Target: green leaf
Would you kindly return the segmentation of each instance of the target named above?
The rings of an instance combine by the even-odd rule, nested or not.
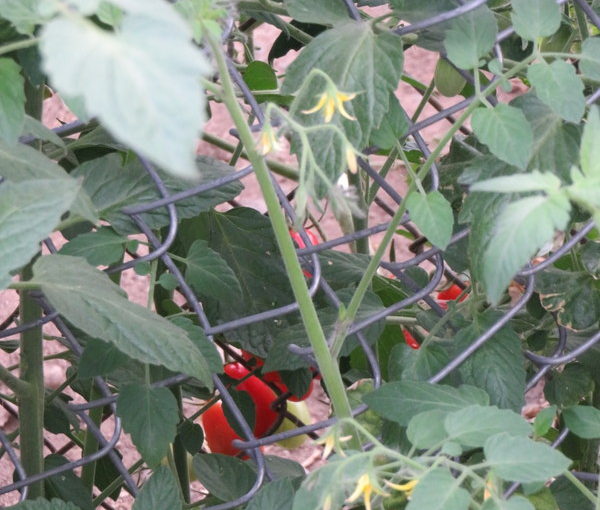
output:
[[[584,128],[581,144],[580,153],[580,159],[581,169],[584,175],[589,178],[600,179],[600,147],[598,143],[600,136],[600,115],[598,107],[593,105],[590,110],[587,118],[587,122]]]
[[[501,408],[511,409],[515,412],[519,412],[524,403],[523,399],[525,388],[526,371],[521,352],[521,342],[518,336],[509,326],[505,326],[471,355],[462,365],[459,369],[463,382],[484,389],[490,396],[491,403]],[[459,330],[454,339],[455,348],[457,353],[461,352],[467,348],[481,335],[495,324],[501,318],[498,313],[490,311],[479,316],[467,327]]]
[[[125,366],[132,360],[114,345],[98,339],[91,339],[86,344],[79,362],[78,377],[84,379],[99,376],[103,376],[109,374],[118,368]]]
[[[313,69],[320,69],[326,73],[341,91],[358,93],[354,100],[344,103],[349,115],[355,116],[357,120],[344,119],[337,113],[332,121],[343,128],[352,144],[359,147],[367,145],[372,129],[378,127],[389,110],[390,95],[396,88],[402,72],[403,52],[400,38],[388,32],[374,34],[368,23],[349,21],[330,30],[325,31],[310,42],[288,68],[282,90],[283,94],[290,94],[298,90],[305,80],[307,74]],[[297,112],[312,108],[324,90],[324,79],[313,79],[308,86],[303,87],[303,91],[294,101],[292,109]],[[322,123],[322,116],[318,114],[307,115],[299,113],[296,119],[306,125],[313,125]]]
[[[512,411],[491,406],[487,407],[477,405],[473,405],[456,412],[446,415],[444,422],[444,426],[450,439],[467,447],[482,447],[489,437],[504,432],[512,436],[522,436],[527,437],[531,432],[531,427],[523,417]]]
[[[440,345],[431,343],[416,350],[403,343],[396,345],[392,350],[388,359],[388,368],[390,380],[398,379],[403,380],[414,380],[425,381],[441,370],[450,360],[446,350]]]
[[[595,506],[578,488],[574,486],[570,480],[565,477],[560,477],[550,485],[550,489],[557,503],[560,510],[594,510]],[[592,491],[596,489],[595,484],[592,485],[592,482],[583,482],[585,486]]]
[[[150,479],[145,483],[137,496],[133,505],[132,510],[181,510],[183,506],[181,499],[177,481],[172,471],[168,468],[164,466],[160,466],[154,472]]]
[[[538,97],[558,115],[569,122],[580,123],[585,110],[585,98],[583,92],[584,85],[571,64],[559,59],[549,64],[545,62],[536,63],[528,68],[527,75]]]
[[[3,0],[0,9],[0,16],[10,21],[20,33],[27,35],[32,35],[34,30],[35,25],[44,21],[44,17],[39,12],[39,6],[40,0]]]
[[[470,191],[479,191],[505,193],[512,193],[532,191],[545,191],[550,192],[559,190],[562,184],[560,179],[553,174],[549,173],[543,173],[535,170],[530,173],[496,177],[491,179],[477,182],[470,187]]]
[[[521,199],[506,206],[502,211],[496,222],[493,236],[490,241],[485,252],[483,264],[483,279],[488,298],[492,304],[496,304],[513,277],[541,247],[552,239],[556,230],[565,229],[569,221],[570,204],[567,198],[560,192],[549,196],[537,195]]]
[[[243,77],[250,90],[254,91],[255,90],[261,91],[268,90],[273,90],[278,88],[278,82],[275,72],[271,66],[265,62],[255,60],[248,64],[243,73]]]
[[[384,117],[379,125],[371,133],[370,143],[382,149],[390,149],[408,132],[408,118],[400,103],[394,94],[391,94],[388,114]]]
[[[551,478],[559,475],[568,469],[571,461],[560,452],[543,443],[533,441],[527,438],[519,437],[512,437],[507,434],[499,434],[489,438],[484,445],[484,451],[487,461],[496,473],[505,480],[523,483],[540,481],[544,482]]]
[[[263,486],[246,507],[245,510],[292,510],[293,501],[295,492],[291,481],[287,478],[281,478]]]
[[[89,491],[78,476],[71,470],[50,477],[44,481],[45,495],[51,498],[56,497],[62,500],[69,501],[77,505],[77,508],[81,510],[93,510],[92,499]],[[69,463],[69,459],[57,454],[50,454],[44,460],[44,469],[49,470]]]
[[[86,162],[75,169],[71,175],[75,177],[83,178],[83,187],[100,213],[101,218],[109,222],[118,233],[125,234],[137,233],[139,229],[129,216],[121,212],[124,207],[153,201],[162,197],[150,177],[137,159],[123,165],[121,156],[117,154],[110,154],[103,157]],[[243,189],[242,184],[237,181],[176,202],[178,218],[196,217],[200,212],[206,211],[217,205],[233,198]],[[234,172],[232,167],[209,157],[199,156],[196,163],[201,175],[201,185]],[[155,230],[169,224],[169,218],[167,209],[163,207],[139,215],[149,227]],[[172,177],[158,171],[170,195],[189,189],[189,181]]]
[[[185,332],[162,317],[126,299],[122,290],[109,279],[107,275],[90,266],[80,258],[58,255],[42,256],[34,265],[34,281],[39,284],[51,304],[71,323],[91,336],[112,343],[127,355],[144,363],[162,365],[173,371],[185,373],[198,378],[208,387],[212,387],[211,373],[203,356],[190,340]]]
[[[484,391],[472,386],[464,385],[458,388],[445,385],[436,385],[425,382],[415,381],[397,381],[384,384],[379,388],[362,399],[369,407],[384,418],[397,422],[402,425],[407,425],[414,416],[428,410],[438,409],[447,412],[457,411],[474,404],[487,405],[489,401],[489,397]]]
[[[44,179],[23,181],[18,183],[6,182],[0,184],[0,288],[4,288],[10,281],[10,272],[24,266],[40,249],[39,243],[48,236],[59,222],[63,213],[67,210],[79,191],[79,187],[74,180],[68,180],[56,181]]]
[[[447,439],[448,435],[444,426],[444,419],[447,415],[446,411],[439,409],[433,409],[418,414],[413,417],[408,424],[406,433],[408,438],[415,448],[424,449],[439,445]]]
[[[342,2],[335,0],[284,0],[284,7],[288,10],[289,16],[301,22],[332,25],[336,23],[348,21],[349,17],[348,11]]]
[[[25,117],[24,102],[25,104],[24,80],[20,73],[20,66],[11,59],[5,58],[0,58],[0,138],[2,138],[10,143],[16,143],[24,125]]]
[[[251,489],[255,482],[256,478],[255,473],[249,464],[237,458],[219,454],[199,454],[194,456],[193,461],[193,469],[200,482],[215,497],[223,501],[230,501],[242,496]]]
[[[436,468],[425,475],[416,486],[406,510],[467,510],[471,502],[471,498],[469,492],[460,486],[460,482],[452,476],[449,470],[441,468]]]
[[[156,467],[168,453],[169,448],[175,437],[179,420],[179,413],[176,398],[168,388],[153,388],[148,386],[131,384],[121,388],[117,401],[117,414],[122,420],[125,431],[130,434],[134,444],[150,467]]]
[[[548,311],[557,313],[558,323],[572,330],[583,330],[595,324],[600,316],[600,292],[597,285],[597,280],[591,275],[585,272],[566,271],[550,268],[540,273],[536,279],[536,289],[540,294],[541,305]]]
[[[129,240],[125,237],[121,236],[108,227],[102,227],[97,230],[92,232],[81,234],[66,244],[59,250],[59,254],[64,255],[77,256],[85,258],[90,265],[96,266],[101,265],[108,266],[121,260],[125,251],[125,245]]]
[[[238,299],[242,292],[240,284],[235,274],[224,259],[216,252],[209,248],[207,240],[197,240],[192,244],[184,261],[186,265],[185,279],[200,296],[208,296],[224,302]]]
[[[485,5],[453,19],[446,33],[444,43],[447,53],[448,59],[460,69],[471,69],[478,68],[480,59],[487,54],[493,48],[498,30],[496,19],[493,12]]]
[[[600,81],[600,37],[590,37],[584,41],[581,48],[582,56],[579,64],[581,72],[587,77],[596,81]]]
[[[561,408],[577,405],[583,397],[590,393],[594,388],[594,382],[587,368],[577,363],[571,363],[559,372],[554,371],[545,386],[545,395],[549,402]]]
[[[72,503],[63,501],[55,498],[50,500],[39,498],[35,500],[22,502],[10,507],[13,510],[82,510]]]
[[[590,406],[577,405],[566,409],[563,412],[563,416],[566,426],[576,435],[585,439],[595,439],[600,438],[600,410]]]
[[[174,324],[185,331],[192,342],[200,351],[208,364],[210,372],[214,374],[222,373],[223,369],[223,361],[220,354],[215,345],[204,333],[203,329],[194,323],[190,318],[178,316],[168,318]]]
[[[545,37],[550,36],[556,32],[560,26],[561,20],[560,6],[553,0],[513,0],[512,5],[513,11],[511,16],[513,25],[515,30],[522,38],[534,41],[541,37]]]
[[[411,192],[406,199],[406,205],[412,220],[433,245],[442,249],[446,248],[452,235],[454,219],[451,205],[439,191],[432,191],[425,195],[417,192]]]
[[[581,262],[586,270],[593,276],[597,277],[600,276],[600,242],[596,242],[589,240],[582,248],[580,252],[580,256]]]
[[[48,183],[48,189],[53,189],[54,186],[63,186],[62,181],[72,182],[73,178],[60,166],[33,148],[22,144],[10,145],[0,139],[0,166],[2,170],[2,176],[8,180],[16,183],[26,180],[54,179],[55,183]],[[78,183],[79,193],[71,206],[71,212],[95,224],[98,220],[97,213],[93,206],[89,197]]]
[[[486,144],[492,153],[505,162],[523,169],[526,168],[532,151],[533,137],[533,132],[530,124],[522,111],[512,106],[500,102],[493,109],[487,108],[477,108],[472,116],[472,123],[473,129],[480,141]]]
[[[42,54],[44,69],[59,92],[69,97],[82,97],[87,113],[98,118],[117,138],[152,160],[171,173],[189,178],[199,177],[194,160],[198,135],[205,121],[205,97],[201,88],[201,78],[210,71],[200,49],[192,44],[190,31],[185,22],[171,6],[157,0],[144,2],[144,9],[137,8],[135,13],[126,13],[117,31],[109,32],[74,16],[57,18],[46,24],[41,34],[40,50]]]
[[[480,510],[543,510],[541,509],[536,509],[530,501],[522,496],[518,495],[513,495],[509,500],[495,500],[491,498],[486,500]]]
[[[56,133],[47,127],[38,120],[26,114],[21,135],[24,136],[30,135],[40,140],[50,142],[58,147],[64,149],[66,155],[66,144]]]
[[[434,80],[436,88],[443,96],[450,97],[454,97],[462,91],[466,83],[465,79],[448,60],[440,57],[437,62],[434,74]]]
[[[543,409],[536,415],[533,425],[533,431],[535,436],[540,437],[545,435],[551,428],[555,418],[557,410],[556,406],[551,406]]]
[[[553,172],[567,182],[570,169],[573,163],[578,158],[581,133],[580,127],[566,122],[536,96],[532,93],[528,93],[517,98],[510,104],[522,110],[533,129],[533,137],[532,154],[527,168],[531,170],[538,169]]]

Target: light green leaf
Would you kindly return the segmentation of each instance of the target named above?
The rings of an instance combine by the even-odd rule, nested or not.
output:
[[[448,59],[458,67],[462,69],[471,69],[478,68],[480,59],[487,54],[494,46],[498,29],[495,16],[486,5],[480,7],[454,19],[446,33],[444,43],[447,53]]]
[[[178,483],[172,471],[168,468],[161,465],[145,483],[137,496],[133,505],[132,510],[182,510],[182,503]]]
[[[475,191],[505,193],[512,193],[532,191],[548,191],[546,192],[557,191],[561,186],[561,180],[553,174],[549,173],[542,173],[535,170],[530,173],[524,174],[515,174],[508,176],[502,176],[478,182],[474,184],[470,187],[470,191]]]
[[[25,119],[21,135],[24,136],[30,135],[40,140],[50,142],[58,147],[65,149],[66,154],[66,146],[64,141],[53,131],[45,126],[38,120],[25,114]]]
[[[571,461],[560,452],[543,443],[537,442],[527,438],[510,436],[506,434],[499,434],[489,438],[484,445],[484,451],[487,461],[498,475],[505,480],[524,483],[540,481],[542,482],[561,474],[569,467]]]
[[[363,400],[371,409],[384,418],[397,422],[402,425],[407,425],[414,416],[425,411],[437,409],[447,412],[457,411],[474,404],[485,405],[489,404],[489,398],[486,392],[475,387],[464,385],[458,388],[449,386],[418,381],[395,381],[383,385],[373,392],[365,396]]]
[[[10,507],[13,510],[79,510],[81,509],[72,503],[63,501],[55,498],[50,500],[40,498],[30,501],[25,501]]]
[[[83,97],[87,113],[98,118],[115,136],[171,173],[188,178],[199,178],[194,160],[197,138],[205,120],[204,96],[199,81],[208,71],[208,66],[199,48],[194,47],[186,24],[173,8],[157,0],[145,2],[146,11],[124,16],[119,30],[113,33],[102,30],[83,19],[60,17],[48,23],[41,34],[40,50],[44,59],[44,67],[55,87],[63,94]]]
[[[289,15],[297,21],[308,23],[325,24],[333,24],[349,20],[349,14],[343,2],[336,0],[284,0],[284,5],[288,11]]]
[[[557,410],[556,406],[552,406],[542,409],[536,416],[533,425],[533,431],[535,436],[540,437],[545,435],[550,429],[554,421],[556,414]]]
[[[512,4],[513,12],[511,16],[514,28],[518,35],[525,39],[536,41],[538,38],[550,36],[556,32],[560,26],[561,20],[560,6],[553,0],[513,0]]]
[[[491,303],[497,303],[513,277],[543,245],[551,240],[556,230],[565,229],[569,220],[570,204],[566,196],[561,193],[556,193],[550,196],[533,196],[521,199],[506,206],[502,211],[496,223],[494,234],[489,243],[485,253],[483,267],[483,275],[484,283],[488,297]]]
[[[415,448],[421,449],[430,448],[440,444],[449,437],[444,427],[444,419],[447,415],[446,411],[439,409],[433,409],[418,414],[412,418],[408,424],[406,433],[408,438]]]
[[[528,68],[527,75],[538,97],[557,114],[569,122],[579,123],[585,111],[585,98],[583,92],[584,85],[572,65],[559,59],[549,64],[545,62],[536,63]]]
[[[590,406],[584,406],[578,405],[566,409],[563,413],[566,426],[576,435],[585,439],[593,439],[600,438],[600,410]]]
[[[503,103],[498,103],[495,108],[477,108],[472,116],[472,123],[473,129],[479,140],[487,145],[492,153],[502,160],[523,169],[527,166],[531,154],[533,141],[533,131],[523,112],[519,109]]]
[[[499,433],[504,432],[512,436],[522,436],[527,437],[531,432],[531,427],[523,417],[512,411],[491,406],[487,407],[477,405],[473,405],[447,415],[444,421],[444,426],[450,439],[468,447],[482,447],[488,438]]]
[[[82,234],[76,237],[63,246],[59,252],[62,255],[78,256],[86,259],[90,265],[96,266],[101,265],[108,266],[121,260],[125,251],[125,245],[129,240],[125,237],[121,236],[114,232],[111,228],[106,227],[102,227],[95,231]]]
[[[448,470],[440,468],[436,468],[425,475],[416,486],[406,510],[467,510],[471,502],[471,498],[469,492],[460,486],[460,481],[454,478]]]
[[[596,179],[600,179],[600,114],[597,106],[592,106],[588,114],[586,126],[585,125],[581,142],[580,157],[581,170],[586,177]]]
[[[386,31],[376,35],[367,23],[349,21],[322,33],[307,45],[292,64],[288,67],[282,89],[282,93],[289,94],[296,92],[304,82],[307,74],[314,68],[320,69],[326,73],[341,91],[358,93],[356,97],[344,104],[349,114],[358,120],[345,119],[338,113],[334,115],[333,122],[342,127],[351,142],[358,147],[366,146],[371,130],[379,126],[389,109],[390,94],[395,90],[401,76],[403,59],[402,44],[400,38]],[[312,108],[324,90],[324,80],[315,78],[303,89],[303,93],[295,99],[291,109],[297,112]],[[309,115],[298,113],[296,118],[306,125],[313,125],[322,123],[322,116],[318,113]]]
[[[247,462],[242,461],[241,459],[221,454],[200,454],[193,457],[193,469],[200,483],[213,495],[223,501],[230,501],[242,496],[252,488],[256,479],[256,474]],[[235,479],[235,483],[231,482]]]
[[[245,510],[292,510],[293,501],[295,492],[292,483],[289,478],[282,478],[266,484],[260,490],[252,499]]]
[[[89,265],[80,258],[59,255],[43,256],[34,265],[34,281],[40,284],[44,293],[52,305],[71,323],[91,336],[114,344],[127,355],[144,363],[162,365],[173,371],[180,372],[196,377],[208,387],[212,387],[211,374],[206,361],[184,331],[164,318],[126,299],[122,290],[109,279],[107,275]]]
[[[185,274],[185,278],[199,295],[204,296],[209,296],[224,302],[238,299],[242,293],[240,283],[232,269],[222,257],[208,246],[208,242],[204,240],[197,240],[192,244],[184,261],[187,267]]]
[[[442,249],[445,249],[449,242],[452,234],[454,219],[451,205],[439,191],[433,191],[424,195],[417,192],[410,193],[406,199],[406,204],[412,220],[433,245]]]
[[[10,21],[21,34],[32,35],[34,30],[35,25],[44,21],[44,17],[38,12],[38,6],[41,0],[3,0],[0,4],[0,17],[4,18]]]
[[[513,495],[509,500],[497,500],[490,498],[486,500],[480,510],[546,510],[541,508],[536,508],[529,500],[522,496],[518,495]]]
[[[25,265],[40,249],[39,243],[49,235],[59,222],[62,215],[67,210],[79,191],[79,187],[74,180],[24,180],[18,183],[6,182],[0,184],[0,288],[4,288],[10,281],[9,273]]]
[[[177,432],[177,424],[179,420],[179,414],[177,402],[172,392],[167,388],[153,388],[149,386],[131,384],[121,388],[117,401],[117,414],[122,420],[125,431],[130,434],[134,444],[150,467],[156,467],[167,454],[171,443],[174,439]]]
[[[579,64],[582,73],[587,77],[596,81],[600,81],[600,37],[590,37],[583,42],[581,50],[582,50],[582,56]]]
[[[10,143],[15,143],[21,133],[24,123],[25,117],[24,102],[25,104],[24,80],[20,73],[21,67],[11,59],[5,58],[0,58],[0,138],[2,138]]]

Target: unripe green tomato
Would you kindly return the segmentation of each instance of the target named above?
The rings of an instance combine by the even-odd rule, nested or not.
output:
[[[287,411],[299,419],[303,424],[311,424],[311,414],[305,401],[293,402],[287,400]],[[307,434],[304,434],[283,440],[276,443],[278,445],[288,449],[294,449],[300,447],[308,438]],[[286,418],[285,418],[275,433],[278,433],[298,428],[293,422]]]
[[[447,97],[451,97],[455,96],[461,92],[467,82],[460,74],[447,60],[440,58],[437,63],[434,75],[435,86],[441,94]]]

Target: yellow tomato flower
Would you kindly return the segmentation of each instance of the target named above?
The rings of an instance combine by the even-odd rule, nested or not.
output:
[[[356,155],[354,147],[350,144],[346,142],[345,149],[345,154],[347,166],[351,173],[356,174],[358,170]]]
[[[336,110],[344,117],[350,120],[356,120],[356,118],[350,115],[345,108],[343,103],[351,100],[357,95],[354,93],[345,93],[331,87],[329,87],[326,91],[318,96],[318,100],[315,106],[307,110],[303,110],[302,113],[307,114],[311,114],[323,109],[324,119],[327,124],[331,121]]]
[[[271,126],[269,125],[264,125],[259,137],[258,148],[261,154],[265,155],[271,152],[280,150],[281,146]]]
[[[398,484],[391,482],[387,480],[385,482],[386,485],[395,490],[401,492],[405,492],[409,498],[410,498],[414,489],[419,480],[415,479],[410,481],[403,484]]]
[[[388,494],[382,490],[375,484],[371,480],[369,474],[365,472],[358,480],[355,490],[346,500],[347,503],[351,503],[357,500],[362,494],[364,506],[366,510],[372,510],[371,501],[371,496],[373,493],[384,496],[388,496]]]

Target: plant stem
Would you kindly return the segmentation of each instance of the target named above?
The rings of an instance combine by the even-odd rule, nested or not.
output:
[[[31,38],[27,39],[18,41],[4,45],[0,46],[0,55],[12,52],[18,50],[27,48],[35,45],[39,42],[39,38]]]
[[[356,188],[358,199],[357,206],[363,213],[363,215],[352,214],[352,219],[354,231],[359,231],[367,228],[368,224],[368,208],[365,201],[365,191],[363,185],[362,186],[361,173],[348,173],[349,184]],[[355,241],[355,249],[356,253],[369,254],[369,240],[367,237],[363,237]]]
[[[572,472],[567,470],[564,475],[584,496],[590,501],[596,505],[596,496],[578,479],[575,476]]]
[[[82,466],[81,480],[88,489],[91,496],[95,484],[96,462],[92,462]],[[84,446],[82,452],[83,457],[93,454],[97,451],[99,444],[94,434],[90,431],[86,429],[84,441]],[[90,409],[89,414],[90,419],[97,425],[101,423],[103,411],[103,407],[101,406]],[[91,401],[102,396],[92,381],[92,383],[89,400]]]
[[[288,226],[276,193],[265,161],[255,148],[254,140],[235,95],[235,90],[219,43],[209,34],[208,39],[218,66],[224,92],[223,99],[238,131],[240,140],[246,148],[247,157],[252,164],[266,204],[269,216],[295,298],[299,306],[300,313],[319,368],[328,390],[336,416],[341,417],[351,417],[351,410],[342,379],[335,359],[330,355],[328,345],[313,302],[309,293],[303,273],[291,238],[288,232]]]

